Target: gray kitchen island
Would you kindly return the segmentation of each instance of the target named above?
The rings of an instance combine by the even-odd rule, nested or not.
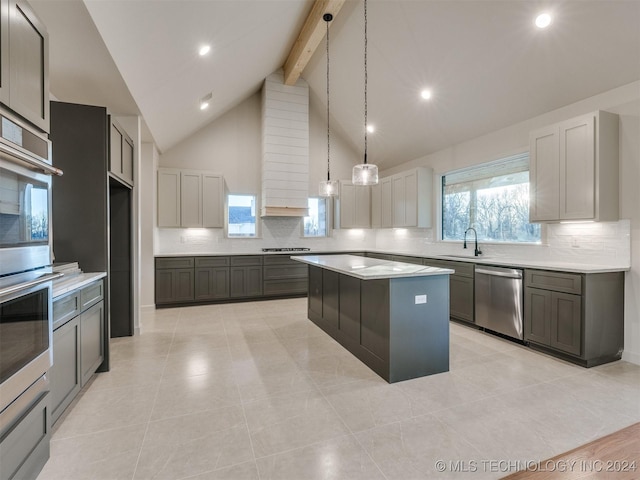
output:
[[[308,255],[290,257],[294,260],[308,264],[308,318],[389,383],[449,371],[449,276],[454,270],[376,259],[353,255]]]

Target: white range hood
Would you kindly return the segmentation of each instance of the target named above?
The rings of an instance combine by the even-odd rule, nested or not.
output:
[[[309,90],[307,82],[300,78],[294,86],[284,85],[282,70],[267,76],[262,91],[262,192],[261,217],[278,216],[302,217],[308,215],[309,166]]]

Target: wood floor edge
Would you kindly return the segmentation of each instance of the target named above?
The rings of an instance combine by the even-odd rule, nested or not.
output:
[[[534,469],[539,465],[544,468],[537,470],[522,470],[504,477],[503,480],[530,480],[575,479],[600,478],[597,476],[608,473],[614,475],[615,480],[640,479],[640,421],[622,429],[594,440],[583,445],[538,463]]]

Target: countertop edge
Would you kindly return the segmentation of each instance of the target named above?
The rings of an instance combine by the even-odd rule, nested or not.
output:
[[[549,263],[543,263],[535,261],[526,261],[494,258],[470,257],[464,257],[441,254],[428,255],[415,253],[371,249],[351,250],[317,250],[294,252],[222,252],[198,253],[155,254],[153,258],[187,257],[245,256],[284,255],[294,256],[315,255],[340,255],[361,252],[413,257],[428,259],[452,261],[469,263],[517,268],[525,268],[564,272],[589,274],[602,273],[627,272],[631,270],[631,266],[627,265],[604,266],[595,264]]]
[[[445,268],[424,266],[418,271],[412,272],[388,273],[377,275],[362,275],[353,270],[343,268],[338,265],[318,262],[306,257],[315,257],[318,255],[306,255],[299,258],[295,258],[296,261],[321,268],[322,268],[363,280],[376,280],[387,279],[391,280],[401,278],[436,276],[453,274],[454,270]],[[371,263],[363,268],[395,264],[403,264],[403,262],[399,262],[356,256],[351,256],[355,259],[366,259],[367,263]],[[346,254],[337,254],[336,257],[350,257]],[[415,268],[421,265],[410,264]]]
[[[82,273],[65,276],[59,279],[53,281],[52,296],[54,300],[68,293],[83,287],[95,281],[103,278],[107,276],[106,272],[88,272],[86,273]]]

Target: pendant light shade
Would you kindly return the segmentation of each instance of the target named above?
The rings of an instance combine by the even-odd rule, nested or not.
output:
[[[367,0],[364,0],[364,162],[353,167],[352,176],[352,184],[365,186],[378,184],[378,166],[367,163],[367,133],[368,129],[367,116],[368,112],[367,93],[368,80],[367,67]]]
[[[332,14],[327,13],[323,15],[323,19],[326,23],[326,50],[327,66],[326,70],[327,74],[326,83],[327,105],[327,180],[319,182],[319,196],[324,197],[330,197],[338,195],[339,187],[339,182],[330,178],[330,105],[329,72],[329,23],[333,18]]]
[[[364,164],[359,164],[353,167],[352,176],[352,183],[355,185],[359,185],[363,186],[370,185],[374,185],[378,184],[379,179],[378,174],[378,167],[372,164],[362,163]]]

